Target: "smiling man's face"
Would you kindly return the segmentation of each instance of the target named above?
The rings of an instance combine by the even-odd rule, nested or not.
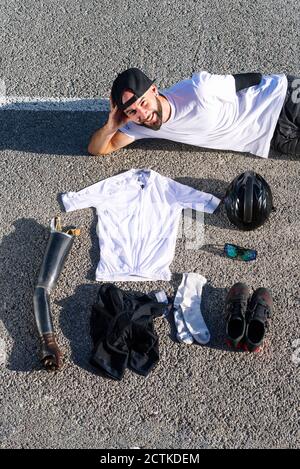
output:
[[[147,91],[146,93],[139,98],[131,105],[123,111],[130,119],[137,124],[148,128],[154,130],[159,130],[162,124],[162,106],[158,97],[158,93],[156,85],[152,85]],[[122,100],[124,104],[125,103],[134,96],[133,92],[130,90],[125,90],[122,96]]]

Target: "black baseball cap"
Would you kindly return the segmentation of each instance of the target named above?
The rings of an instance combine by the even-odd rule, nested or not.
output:
[[[117,76],[113,83],[111,93],[113,102],[120,110],[124,110],[132,104],[144,94],[156,80],[152,80],[143,73],[140,69],[136,68],[131,68],[126,70]],[[135,95],[123,104],[122,99],[123,92],[129,88]]]

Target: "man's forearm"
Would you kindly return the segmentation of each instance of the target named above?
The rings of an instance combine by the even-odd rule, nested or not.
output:
[[[105,154],[109,153],[113,150],[110,145],[112,138],[116,134],[117,130],[113,131],[107,127],[106,123],[102,128],[98,129],[92,136],[89,143],[88,147],[88,151],[90,154],[97,155]]]

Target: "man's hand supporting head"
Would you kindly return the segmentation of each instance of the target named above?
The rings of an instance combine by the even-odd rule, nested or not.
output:
[[[117,106],[113,103],[111,95],[110,98],[110,111],[108,119],[105,125],[94,133],[91,138],[88,147],[88,152],[93,155],[105,155],[117,150],[131,143],[132,143],[133,139],[132,139],[118,130],[120,128],[127,124],[126,123],[130,121],[130,118],[124,114],[124,112],[119,110]]]

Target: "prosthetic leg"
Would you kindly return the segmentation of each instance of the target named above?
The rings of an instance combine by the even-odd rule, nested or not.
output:
[[[50,303],[50,293],[55,288],[57,280],[62,270],[67,256],[74,242],[74,237],[80,235],[80,230],[72,229],[65,232],[61,230],[60,217],[56,217],[51,220],[50,226],[51,230],[49,240],[41,267],[33,299],[35,319],[41,340],[41,360],[43,365],[47,371],[57,371],[61,366],[61,353],[56,342],[51,316]]]

